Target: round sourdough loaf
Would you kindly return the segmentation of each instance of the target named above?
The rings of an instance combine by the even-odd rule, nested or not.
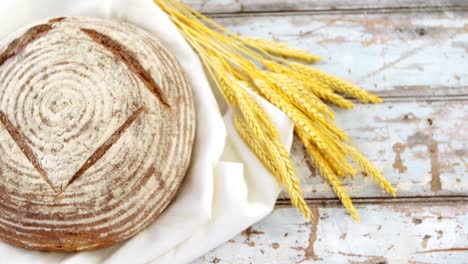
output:
[[[103,248],[132,237],[151,223],[167,206],[179,188],[188,167],[195,134],[195,110],[190,86],[175,58],[164,46],[143,30],[129,24],[109,20],[70,17],[53,19],[20,31],[7,38],[0,47],[0,239],[12,244],[31,249],[71,252]]]

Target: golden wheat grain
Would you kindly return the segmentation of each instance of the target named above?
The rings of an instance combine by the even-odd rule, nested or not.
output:
[[[256,116],[261,123],[265,128],[268,133],[269,139],[271,140],[275,140],[279,141],[279,135],[277,129],[273,124],[269,116],[262,107],[261,108],[258,104],[255,106],[256,110]],[[254,86],[253,86],[246,82],[245,81],[237,80],[239,86],[245,89],[255,90]]]
[[[295,70],[314,79],[318,80],[329,87],[334,90],[354,97],[363,102],[369,103],[381,103],[382,99],[376,96],[371,94],[359,87],[351,83],[328,74],[318,69],[300,63],[290,62],[290,67]]]
[[[261,49],[269,53],[279,55],[284,57],[303,61],[308,63],[312,63],[320,60],[320,57],[309,53],[299,49],[292,48],[285,44],[280,42],[258,38],[243,38],[244,42],[254,48]]]
[[[323,103],[319,98],[312,94],[306,95],[302,92],[304,88],[303,84],[283,74],[272,73],[263,71],[263,76],[271,81],[276,87],[280,91],[281,91],[300,108],[304,113],[309,114],[314,118],[316,118],[317,114],[321,114],[325,116],[330,118],[334,118],[334,114],[330,108],[330,107]]]
[[[307,76],[300,72],[294,71],[290,68],[284,65],[275,62],[269,61],[263,61],[264,65],[274,72],[277,73],[281,73],[282,76],[276,77],[284,82],[294,83],[303,94],[310,92],[314,94],[316,98],[320,98],[332,103],[342,108],[347,109],[353,108],[354,104],[350,101],[341,96],[334,93],[333,90],[326,86],[327,85],[321,81],[323,80],[307,78]]]
[[[327,141],[327,149],[325,150],[321,149],[320,151],[325,158],[327,162],[334,164],[342,170],[345,175],[353,176],[357,173],[355,169],[347,161],[347,153],[344,147],[345,143],[340,140],[333,138],[331,133],[329,131],[325,131],[314,125],[317,132],[326,143]]]
[[[349,100],[341,96],[336,94],[333,92],[329,90],[324,89],[320,89],[314,88],[316,87],[312,85],[308,85],[308,86],[316,96],[324,100],[334,104],[339,107],[346,109],[350,109],[354,107],[354,104]]]
[[[336,137],[336,140],[341,140],[346,142],[351,140],[350,139],[349,136],[341,129],[338,127],[336,125],[333,121],[325,121],[314,118],[312,118],[313,120],[317,122],[317,126],[321,126],[323,130],[329,132],[331,135]]]
[[[337,196],[340,200],[351,216],[355,221],[359,221],[360,219],[358,214],[350,198],[344,189],[336,176],[333,172],[329,165],[324,158],[320,155],[320,151],[313,146],[310,142],[306,140],[302,131],[299,129],[296,131],[304,146],[307,152],[313,161],[316,165],[320,173],[330,185],[334,191]]]
[[[303,197],[298,180],[295,176],[293,167],[292,164],[286,166],[291,168],[287,171],[278,168],[278,164],[268,155],[264,155],[270,151],[272,147],[268,145],[269,143],[262,140],[259,142],[258,138],[253,137],[244,121],[240,117],[236,116],[234,118],[234,124],[239,134],[247,145],[249,146],[259,159],[265,166],[286,188],[290,196],[292,204],[300,210],[307,219],[312,220],[314,216],[311,212],[309,207]],[[287,157],[283,157],[285,161],[290,159],[286,152]]]
[[[380,171],[375,168],[372,163],[367,160],[362,154],[353,147],[348,145],[347,150],[348,152],[351,157],[363,171],[367,173],[367,175],[380,185],[382,189],[383,189],[394,197],[396,197],[397,191],[383,176]]]
[[[261,79],[256,78],[254,81],[256,87],[262,94],[266,98],[281,110],[287,114],[295,124],[305,130],[310,138],[322,149],[327,149],[327,145],[322,139],[320,135],[318,134],[310,123],[310,119],[302,112],[289,103],[285,98],[280,95],[276,93],[272,92],[273,88]]]

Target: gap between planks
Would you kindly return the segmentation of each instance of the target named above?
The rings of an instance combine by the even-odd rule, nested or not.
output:
[[[420,197],[417,196],[413,197],[399,197],[395,198],[379,197],[352,197],[353,204],[358,205],[388,204],[414,204],[429,205],[452,204],[466,204],[468,201],[468,196],[432,196]],[[336,198],[307,198],[306,201],[309,205],[315,206],[326,207],[341,207],[341,202]],[[277,200],[276,205],[277,208],[292,207],[290,200],[287,198],[281,198]]]
[[[396,103],[419,102],[425,103],[440,102],[459,102],[468,101],[468,94],[466,95],[462,94],[458,95],[432,95],[427,93],[432,92],[429,87],[425,90],[426,94],[422,91],[421,94],[405,94],[401,95],[395,94],[395,91],[386,92],[382,93],[369,91],[371,93],[380,97],[385,101],[382,103]],[[354,98],[348,96],[344,96],[345,98],[350,100],[356,104],[366,104],[359,101]]]
[[[287,10],[281,11],[257,11],[237,13],[226,12],[206,13],[202,13],[210,18],[252,17],[273,16],[289,16],[318,15],[337,15],[344,14],[342,15],[351,14],[387,14],[398,13],[402,14],[409,13],[413,14],[423,13],[428,14],[432,13],[453,12],[468,12],[468,7],[458,7],[456,8],[449,8],[445,9],[435,8],[396,8],[374,9],[355,9],[333,10],[309,10],[291,11]]]
[[[451,0],[447,1],[441,0],[437,1],[415,0],[396,1],[390,0],[384,0],[376,2],[360,1],[320,0],[322,1],[308,0],[296,0],[292,1],[278,0],[236,0],[226,1],[222,4],[217,4],[216,1],[202,0],[185,0],[185,2],[194,8],[210,16],[248,15],[254,14],[257,15],[267,13],[271,14],[280,13],[296,13],[300,12],[317,13],[380,13],[403,12],[432,12],[461,11],[468,10],[468,2],[461,0]]]
[[[393,91],[384,93],[374,92],[370,92],[384,99],[384,103],[387,102],[393,102],[397,103],[404,102],[424,102],[428,103],[435,102],[449,102],[449,101],[453,102],[468,101],[468,94],[466,95],[462,94],[458,95],[424,95],[423,92],[420,95],[416,94],[402,94],[404,95],[392,94],[396,91]],[[347,98],[352,100],[355,104],[359,102],[352,98]],[[426,93],[431,92],[430,88],[427,88]]]

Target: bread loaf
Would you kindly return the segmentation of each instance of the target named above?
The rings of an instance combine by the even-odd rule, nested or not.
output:
[[[190,86],[174,56],[164,46],[143,30],[130,24],[102,19],[69,17],[52,19],[16,33],[5,40],[0,48],[0,239],[12,244],[31,249],[71,252],[103,248],[132,237],[150,224],[164,210],[176,193],[188,169],[195,131],[195,111]]]

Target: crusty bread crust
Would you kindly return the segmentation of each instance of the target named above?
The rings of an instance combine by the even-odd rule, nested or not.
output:
[[[195,132],[196,120],[191,88],[174,56],[160,43],[143,30],[127,23],[93,18],[54,18],[16,33],[0,48],[0,239],[17,246],[40,250],[73,252],[103,248],[128,239],[147,227],[165,209],[176,193],[188,169]]]

